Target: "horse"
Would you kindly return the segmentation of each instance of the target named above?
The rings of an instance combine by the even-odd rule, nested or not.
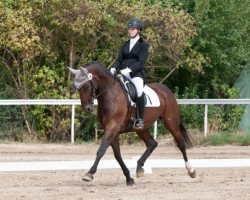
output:
[[[115,158],[119,164],[126,178],[127,185],[134,185],[134,179],[130,177],[130,173],[123,160],[120,153],[119,134],[126,132],[129,122],[130,117],[133,111],[128,105],[128,98],[121,85],[118,81],[116,77],[112,75],[108,69],[97,62],[92,62],[79,69],[75,69],[69,68],[70,72],[75,76],[74,83],[75,88],[78,90],[82,108],[84,112],[91,113],[94,108],[94,99],[96,98],[98,102],[97,114],[97,118],[104,131],[104,135],[101,143],[96,155],[96,158],[93,165],[83,178],[84,181],[93,181],[93,175],[97,170],[98,163],[105,153],[108,147],[111,145]],[[157,146],[157,143],[151,135],[149,129],[157,119],[161,119],[172,135],[177,146],[182,153],[189,176],[192,178],[196,178],[196,171],[191,165],[186,154],[186,148],[192,147],[190,136],[186,129],[180,120],[179,107],[176,99],[169,88],[159,83],[146,84],[155,91],[159,97],[160,103],[160,107],[146,107],[144,115],[144,126],[143,130],[133,130],[146,145],[146,149],[142,156],[137,160],[136,174],[136,178],[143,177],[144,173],[143,167],[145,162]]]

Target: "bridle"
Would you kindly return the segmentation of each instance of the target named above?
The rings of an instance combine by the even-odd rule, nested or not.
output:
[[[94,81],[90,80],[90,89],[91,99],[88,103],[84,104],[81,105],[84,106],[84,107],[89,105],[93,105],[94,104],[94,100],[96,97],[95,90],[96,92],[96,87],[93,82]],[[78,89],[79,91],[84,84]]]
[[[107,87],[98,94],[96,94],[97,87],[95,85],[93,81],[93,76],[91,72],[90,74],[86,68],[80,68],[81,75],[84,75],[80,77],[79,77],[77,81],[77,77],[74,81],[74,86],[75,90],[73,91],[79,90],[83,87],[82,86],[88,82],[90,82],[90,88],[91,98],[90,102],[86,103],[81,105],[84,106],[84,107],[89,105],[93,105],[94,103],[94,99],[97,98],[102,95],[105,91],[109,89],[109,87]],[[115,83],[117,81],[114,81],[114,85]]]
[[[93,76],[91,72],[90,74],[86,68],[80,68],[80,73],[81,71],[80,75],[77,76],[74,81],[74,91],[79,90],[81,89],[83,85],[84,85],[88,82],[90,82],[90,92],[91,98],[90,102],[86,103],[87,104],[82,104],[83,107],[84,105],[84,107],[89,105],[93,105],[94,103],[94,98],[96,97],[95,93],[96,89],[96,87],[92,79],[93,79]]]

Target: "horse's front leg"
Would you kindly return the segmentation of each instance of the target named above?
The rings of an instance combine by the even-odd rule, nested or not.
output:
[[[123,160],[121,156],[120,150],[119,139],[117,135],[111,144],[114,154],[115,157],[117,161],[121,167],[125,176],[126,176],[126,179],[127,185],[133,185],[134,183],[134,179],[130,177],[130,173]]]
[[[110,144],[112,140],[110,138],[104,137],[104,138],[97,152],[97,155],[95,161],[93,165],[89,171],[89,172],[86,173],[82,180],[87,181],[92,181],[93,179],[93,174],[97,171],[97,167],[101,158],[102,158]]]
[[[157,143],[150,134],[149,130],[147,129],[148,130],[138,131],[137,134],[144,142],[147,148],[146,149],[146,150],[139,160],[137,162],[136,176],[137,178],[145,176],[144,175],[144,171],[143,167],[145,162],[149,156],[150,156],[153,151],[157,146]]]

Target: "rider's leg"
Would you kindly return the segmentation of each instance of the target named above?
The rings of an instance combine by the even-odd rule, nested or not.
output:
[[[137,103],[136,101],[138,112],[139,110],[139,115],[137,120],[134,126],[135,129],[143,129],[144,125],[144,93],[139,97],[137,97]]]
[[[143,91],[144,83],[143,79],[139,77],[134,77],[136,78],[132,78],[131,81],[134,85],[136,89],[137,93],[137,99],[136,103],[138,111],[139,111],[139,115],[137,120],[134,126],[135,129],[143,129],[144,123],[144,93]]]

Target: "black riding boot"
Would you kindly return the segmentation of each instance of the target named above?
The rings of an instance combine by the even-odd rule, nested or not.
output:
[[[144,125],[144,95],[145,97],[144,93],[139,97],[137,97],[137,101],[136,103],[139,114],[138,119],[136,121],[134,125],[134,129],[143,129]]]

